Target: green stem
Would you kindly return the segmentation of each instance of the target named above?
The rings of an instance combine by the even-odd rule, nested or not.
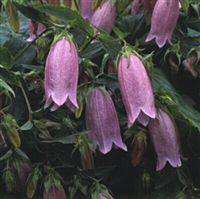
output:
[[[29,114],[29,121],[33,120],[32,119],[32,111],[28,98],[24,89],[22,85],[20,79],[19,81],[20,87],[21,89],[26,102]]]

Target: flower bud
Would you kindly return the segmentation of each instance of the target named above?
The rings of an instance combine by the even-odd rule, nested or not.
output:
[[[131,154],[131,162],[133,166],[137,166],[140,162],[143,156],[146,146],[146,134],[144,132],[140,131],[135,135],[132,145]]]
[[[156,153],[158,157],[156,169],[158,171],[164,168],[165,165],[167,161],[171,164],[172,167],[176,167],[181,166],[181,162],[180,158],[185,159],[182,154],[181,144],[178,129],[174,120],[171,116],[162,110],[160,109],[158,115],[157,113],[156,119],[150,119],[149,124],[149,130],[151,139]]]
[[[56,187],[55,185],[51,185],[51,186],[48,191],[44,190],[43,197],[43,199],[66,199],[66,195],[62,185],[60,185],[60,188]]]
[[[111,0],[107,0],[104,2],[97,8],[92,16],[91,21],[91,23],[94,27],[94,34],[95,36],[98,32],[98,31],[95,27],[95,26],[104,30],[110,33],[112,29],[112,25],[114,24],[116,16],[117,16],[117,8],[115,3],[114,6]]]
[[[31,170],[31,168],[30,164],[20,161],[19,169],[19,173],[15,172],[16,186],[16,190],[23,193],[24,191],[25,193],[26,182],[28,175]]]
[[[154,97],[152,88],[150,80],[146,70],[141,61],[137,56],[132,53],[131,52],[128,56],[124,55],[123,55],[119,58],[118,65],[118,77],[119,85],[127,115],[128,119],[128,127],[130,127],[135,121],[138,117],[139,115],[139,122],[143,124],[145,127],[148,123],[149,117],[154,118],[155,118],[156,114],[156,110],[154,104]]]
[[[157,1],[153,10],[153,12],[151,20],[151,27],[150,32],[146,39],[147,42],[151,40],[155,37],[156,38],[156,42],[160,49],[166,42],[166,39],[172,46],[171,40],[172,34],[174,30],[178,19],[179,11],[179,0],[157,0]]]
[[[143,12],[143,10],[139,7],[141,7],[141,3],[140,0],[134,0],[132,4],[131,13],[131,15],[139,14]]]
[[[127,149],[126,145],[122,142],[117,114],[112,100],[110,96],[107,91],[104,90],[104,91],[98,88],[93,88],[90,92],[88,96],[86,110],[86,126],[89,131],[88,136],[91,140],[93,142],[94,148],[99,148],[100,151],[104,154],[108,153],[111,149],[113,144],[118,147],[126,151]]]
[[[54,104],[50,111],[54,111],[65,103],[68,108],[73,111],[78,107],[76,96],[77,91],[78,77],[79,66],[78,61],[78,53],[75,44],[66,37],[62,37],[54,43],[51,48],[46,61],[45,72],[45,88],[46,102],[44,108],[46,108],[51,105],[52,101]]]

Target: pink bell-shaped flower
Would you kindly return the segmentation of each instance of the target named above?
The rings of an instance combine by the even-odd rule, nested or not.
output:
[[[30,19],[28,19],[29,34],[29,38],[26,40],[29,42],[31,42],[35,39],[36,35],[43,31],[45,28],[46,27],[42,24]]]
[[[60,188],[56,187],[55,185],[51,185],[51,186],[48,191],[44,190],[43,197],[43,199],[66,199],[66,195],[62,185],[60,185]]]
[[[94,12],[91,19],[91,23],[94,27],[94,34],[95,36],[98,32],[98,31],[95,27],[95,26],[104,30],[110,33],[112,29],[112,25],[113,25],[117,16],[117,8],[115,3],[113,6],[112,0],[107,0],[101,4]]]
[[[150,119],[149,124],[149,131],[152,142],[156,153],[158,157],[156,169],[158,171],[164,168],[165,165],[167,161],[171,164],[172,167],[176,167],[181,166],[181,162],[180,158],[185,159],[183,156],[181,146],[179,134],[178,129],[174,120],[171,116],[164,111],[160,109],[155,119]]]
[[[51,105],[52,102],[54,102],[54,106],[51,109],[51,111],[54,111],[65,103],[67,107],[73,111],[78,107],[76,96],[77,91],[78,77],[79,66],[78,61],[78,53],[75,44],[68,38],[63,36],[59,39],[52,45],[47,58],[45,68],[45,88],[46,102],[44,108],[46,108]]]
[[[91,19],[93,13],[92,6],[92,0],[79,0],[79,4],[82,17],[88,21],[89,21],[90,23]]]
[[[177,22],[179,13],[179,0],[157,0],[157,1],[153,10],[153,12],[151,20],[151,27],[150,32],[147,37],[146,39],[146,43],[154,38],[156,38],[156,42],[160,49],[166,43],[166,39],[172,46],[171,39],[171,38]]]
[[[113,102],[108,92],[99,88],[93,88],[89,93],[87,100],[86,113],[85,111],[86,123],[86,127],[89,131],[88,136],[91,140],[93,142],[94,148],[97,148],[104,154],[108,153],[111,149],[113,144],[115,146],[127,151],[127,147],[126,146],[123,142],[121,137],[120,130],[117,113],[116,112]]]
[[[125,55],[120,56],[118,63],[118,77],[119,85],[127,115],[128,119],[128,127],[130,127],[135,121],[138,117],[138,121],[145,126],[148,124],[149,118],[149,117],[154,118],[155,118],[156,114],[156,110],[154,104],[154,97],[152,88],[150,80],[146,70],[142,62],[135,54],[131,53],[128,55],[129,56]]]

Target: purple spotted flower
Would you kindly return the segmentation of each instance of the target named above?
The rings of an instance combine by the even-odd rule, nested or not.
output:
[[[52,46],[50,50],[46,61],[45,72],[45,88],[46,102],[44,108],[46,108],[51,105],[52,101],[54,104],[51,110],[52,112],[64,104],[73,111],[78,107],[76,96],[77,91],[78,75],[79,68],[78,61],[78,55],[77,50],[75,45],[69,38],[65,37],[61,37],[60,39],[55,42]]]
[[[87,101],[86,111],[85,115],[86,119],[86,128],[91,131],[87,134],[93,143],[95,149],[96,148],[97,148],[104,154],[108,153],[111,149],[113,145],[122,149],[126,151],[127,149],[126,145],[123,142],[121,137],[120,130],[117,113],[116,112],[113,102],[108,92],[99,88],[93,88],[89,93]]]
[[[156,169],[158,171],[164,168],[165,165],[167,161],[171,164],[172,167],[177,167],[181,166],[181,159],[185,159],[182,154],[182,152],[179,134],[178,129],[174,120],[171,116],[164,111],[160,109],[155,119],[150,119],[149,124],[149,130],[151,139],[154,146],[155,151],[158,157]]]
[[[82,17],[88,21],[89,21],[90,23],[91,19],[93,13],[92,6],[92,0],[79,0],[79,4]]]
[[[113,5],[112,0],[107,0],[101,4],[95,11],[92,16],[91,21],[91,23],[94,27],[94,34],[95,36],[98,32],[98,31],[95,27],[95,26],[104,30],[110,33],[112,29],[112,25],[114,24],[117,14],[117,9],[116,4],[114,4]]]
[[[150,32],[147,37],[146,40],[147,42],[153,39],[154,38],[156,38],[156,42],[160,49],[167,41],[172,45],[171,38],[177,22],[179,13],[179,0],[157,0],[157,1],[153,10],[153,12],[151,22],[151,27]]]
[[[146,70],[141,61],[135,54],[131,53],[127,56],[128,55],[123,55],[119,58],[118,65],[118,77],[119,85],[127,115],[128,119],[128,127],[130,127],[135,121],[138,117],[138,121],[145,126],[148,124],[149,118],[149,117],[154,118],[155,118],[156,114],[156,110],[154,104],[154,97],[150,80]]]
[[[62,185],[60,185],[60,188],[56,187],[55,185],[51,185],[51,186],[48,191],[44,190],[43,197],[43,199],[66,199],[66,195]]]

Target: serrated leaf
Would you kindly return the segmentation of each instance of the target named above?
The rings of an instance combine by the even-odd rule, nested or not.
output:
[[[122,46],[119,42],[116,41],[116,39],[107,34],[100,34],[98,37],[98,39],[102,45],[105,50],[109,55],[113,61],[116,60],[118,55],[121,50]]]
[[[66,6],[67,7],[57,6],[40,6],[42,7],[37,7],[37,11],[38,10],[45,13],[55,16],[63,21],[67,23],[69,23],[69,21],[73,21],[73,24],[77,26],[79,28],[84,32],[85,32],[90,35],[89,36],[93,37],[93,30],[92,28],[87,21],[83,19],[79,12],[73,10]]]

